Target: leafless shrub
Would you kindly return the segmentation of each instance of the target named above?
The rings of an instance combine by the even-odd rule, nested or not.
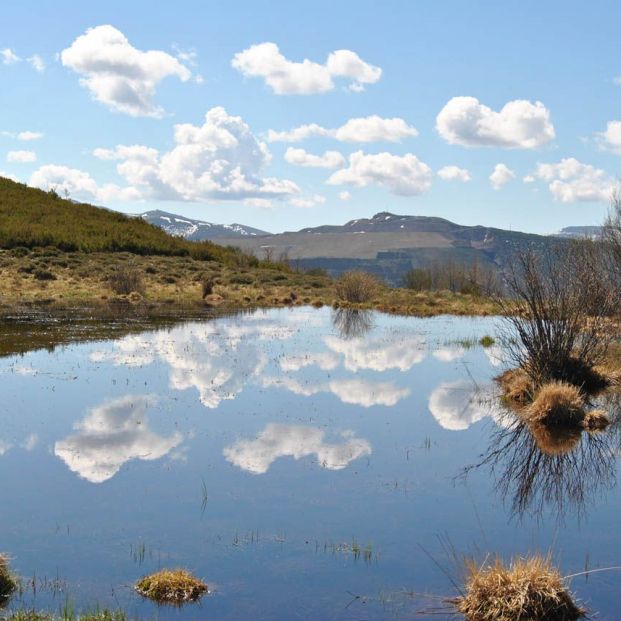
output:
[[[132,266],[119,266],[109,278],[109,285],[114,292],[119,295],[126,295],[132,292],[137,292],[143,294],[145,291],[144,285],[140,271]]]
[[[584,240],[561,244],[544,255],[531,250],[520,253],[507,275],[507,287],[511,297],[498,297],[497,301],[503,312],[507,329],[503,340],[510,356],[517,365],[526,372],[536,387],[551,381],[563,381],[581,387],[588,393],[603,387],[602,378],[592,370],[603,358],[614,335],[609,318],[618,310],[619,294],[609,267],[604,246],[597,242]]]
[[[350,271],[342,274],[337,280],[335,285],[337,297],[342,300],[352,303],[363,303],[372,299],[376,294],[380,288],[380,283],[376,276],[362,271]]]

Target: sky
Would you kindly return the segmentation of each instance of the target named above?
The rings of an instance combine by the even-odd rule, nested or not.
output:
[[[158,209],[219,223],[237,222],[272,232],[345,222],[380,212],[443,217],[458,222],[548,234],[570,225],[600,224],[621,171],[621,61],[618,25],[621,21],[621,3],[609,1],[343,0],[290,1],[124,0],[2,0],[0,15],[0,174],[83,201],[133,214]]]

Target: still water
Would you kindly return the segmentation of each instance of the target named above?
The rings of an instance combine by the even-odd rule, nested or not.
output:
[[[492,378],[504,369],[501,348],[479,346],[480,337],[495,334],[498,320],[445,317],[426,319],[390,317],[379,314],[337,315],[329,309],[296,308],[187,323],[110,340],[68,345],[0,359],[0,550],[10,555],[14,569],[27,580],[25,591],[10,603],[12,610],[25,606],[56,612],[68,604],[74,608],[119,607],[140,618],[238,620],[407,619],[444,608],[442,598],[455,595],[461,569],[458,557],[552,552],[564,575],[621,563],[621,543],[618,533],[621,498],[617,484],[618,425],[599,437],[574,438],[567,449],[542,451],[527,431],[510,426],[499,407]],[[209,583],[210,593],[199,603],[180,608],[157,607],[132,592],[136,579],[161,567],[186,567]],[[619,619],[621,573],[612,571],[581,576],[573,580],[572,589],[600,619]]]

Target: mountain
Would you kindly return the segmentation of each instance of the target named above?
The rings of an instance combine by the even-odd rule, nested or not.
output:
[[[139,217],[151,224],[159,227],[171,235],[181,237],[193,241],[215,240],[223,238],[234,239],[248,237],[262,237],[271,235],[270,233],[251,227],[234,223],[229,225],[216,224],[200,220],[193,219],[159,210],[152,210],[139,214]]]
[[[436,217],[399,215],[382,211],[372,217],[352,220],[343,225],[327,225],[274,235],[266,238],[221,238],[217,243],[234,245],[259,257],[270,255],[274,258],[286,257],[296,266],[303,268],[325,268],[332,276],[351,269],[360,269],[375,273],[391,284],[398,286],[407,270],[449,260],[467,264],[477,261],[482,265],[501,270],[507,266],[518,251],[531,246],[543,251],[562,241],[558,238],[480,226],[464,226]]]
[[[562,229],[553,236],[572,239],[585,239],[583,238],[597,239],[602,236],[603,228],[602,226],[570,226]]]

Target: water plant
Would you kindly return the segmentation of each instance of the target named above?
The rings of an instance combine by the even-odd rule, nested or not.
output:
[[[17,588],[18,584],[17,580],[10,569],[8,559],[6,555],[0,554],[0,605],[4,604],[10,597]]]
[[[467,576],[464,593],[452,601],[457,611],[465,616],[467,621],[523,621],[536,619],[550,621],[574,621],[586,616],[586,611],[575,600],[566,583],[557,568],[553,566],[550,556],[535,555],[525,558],[515,558],[506,566],[501,559],[497,558],[479,565],[472,560],[466,562]]]
[[[165,569],[143,577],[136,583],[135,590],[141,595],[159,603],[181,604],[198,600],[208,589],[207,585],[201,580],[195,577],[185,569],[175,569],[169,570]]]

